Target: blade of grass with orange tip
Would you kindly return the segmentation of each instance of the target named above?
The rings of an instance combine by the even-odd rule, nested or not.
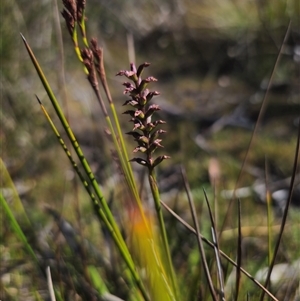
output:
[[[89,184],[84,177],[80,171],[78,166],[72,157],[72,156],[65,143],[54,124],[45,108],[42,104],[38,97],[36,96],[39,103],[44,114],[54,133],[58,139],[69,160],[84,186],[92,201],[94,209],[97,214],[97,217],[102,221],[103,221],[115,242],[123,258],[132,274],[132,275],[140,289],[144,291],[143,295],[147,296],[138,274],[136,272],[134,264],[131,258],[130,254],[124,241],[121,235],[117,233],[117,232],[108,219],[106,214],[99,204],[99,203],[95,196],[92,192]]]
[[[213,284],[208,266],[207,262],[204,248],[202,240],[202,236],[200,232],[200,227],[198,221],[195,207],[189,185],[187,180],[186,173],[183,167],[182,166],[181,171],[181,172],[185,189],[188,199],[191,211],[194,224],[196,230],[195,231],[197,238],[199,250],[201,255],[201,259],[204,270],[207,280],[209,286],[210,294],[214,301],[218,301],[217,297]]]
[[[268,287],[270,280],[271,275],[276,259],[282,238],[287,218],[289,209],[291,203],[294,187],[296,175],[298,167],[299,156],[300,144],[300,123],[299,121],[298,125],[297,144],[296,142],[295,154],[291,179],[289,188],[289,192],[288,196],[284,210],[279,235],[277,239],[272,258],[264,285],[266,287]],[[260,297],[260,301],[262,301],[264,297],[265,292],[263,290],[262,293]]]
[[[146,284],[151,298],[151,300],[158,300],[171,301],[180,300],[175,297],[175,293],[169,279],[168,275],[165,270],[161,254],[159,248],[159,241],[154,228],[154,221],[149,213],[144,215],[147,223],[146,225],[143,217],[142,217],[138,208],[132,208],[129,213],[129,217],[130,219],[129,224],[131,236],[130,242],[132,247],[132,251],[138,261],[138,266],[144,271]]]
[[[162,206],[174,217],[188,230],[192,233],[197,236],[197,234],[196,230],[192,227],[177,214],[166,204],[162,201],[161,202]],[[247,277],[262,290],[271,298],[275,301],[280,301],[270,292],[249,273],[241,267],[240,266],[240,271]],[[220,249],[219,251],[221,256],[225,259],[231,264],[237,268],[238,268],[238,264],[233,260],[225,253]],[[209,246],[214,249],[214,243],[213,243],[207,239],[207,238],[200,234],[201,239]]]
[[[168,270],[171,280],[173,289],[176,295],[177,299],[179,298],[179,293],[175,274],[172,262],[170,250],[168,241],[166,229],[164,221],[163,216],[160,200],[160,196],[155,176],[154,170],[152,168],[149,172],[149,182],[154,201],[157,215],[158,218],[161,237],[163,243],[164,251],[165,257],[166,255],[167,265]]]

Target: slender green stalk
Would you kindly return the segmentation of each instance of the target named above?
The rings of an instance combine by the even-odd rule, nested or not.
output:
[[[159,223],[159,226],[164,249],[166,258],[167,258],[167,265],[169,274],[171,278],[172,286],[176,296],[176,299],[179,300],[178,298],[179,296],[175,273],[173,267],[169,245],[168,241],[167,234],[163,217],[162,210],[160,202],[160,196],[158,188],[156,181],[155,175],[153,170],[149,170],[149,181],[152,193],[154,199],[155,207]]]
[[[120,125],[116,110],[114,105],[111,101],[110,105],[114,120],[116,125],[118,136],[120,140],[121,150],[122,148],[122,154],[124,157],[124,167],[126,168],[131,188],[134,195],[135,196],[138,203],[141,204],[141,203],[138,192],[131,165],[129,162],[129,158],[128,154],[123,135]]]
[[[220,297],[222,301],[225,300],[224,279],[222,270],[221,266],[220,255],[219,249],[220,251],[217,233],[216,224],[214,219],[212,210],[205,190],[204,188],[203,191],[207,206],[211,223],[212,239],[213,237],[215,255],[216,259],[217,266],[218,276],[220,287]],[[182,170],[183,178],[185,183],[185,187],[187,192],[188,197],[194,204],[192,197],[189,184],[187,180],[186,173],[185,169],[182,166]],[[239,229],[240,231],[240,226]]]
[[[299,122],[298,127],[297,140],[294,159],[292,176],[290,182],[289,192],[287,200],[285,206],[281,223],[279,235],[276,241],[273,253],[271,262],[270,263],[268,272],[264,285],[266,287],[268,287],[270,282],[271,274],[273,270],[278,253],[281,242],[283,236],[284,230],[286,223],[290,206],[292,198],[294,186],[295,184],[296,176],[299,165],[300,143],[300,124]],[[260,301],[262,301],[264,297],[265,292],[263,291],[260,297]]]
[[[74,49],[77,56],[80,61],[83,62],[82,55],[81,57],[81,53],[78,43],[77,33],[77,29],[76,24],[73,32],[72,37],[72,38],[74,45]],[[86,68],[84,66],[84,71],[87,75],[88,72]]]
[[[116,134],[112,123],[110,117],[107,112],[104,103],[100,94],[97,86],[93,88],[104,115],[107,123],[112,136],[113,142],[119,158],[121,166],[125,176],[125,178],[134,198],[137,202],[139,209],[143,214],[142,205],[138,193],[130,163],[129,162],[127,153],[124,141],[121,130],[116,113],[115,108],[113,111],[115,120],[117,124],[118,132],[119,136]],[[120,138],[121,143],[122,144],[118,143]]]
[[[121,163],[122,169],[124,171],[125,177],[126,180],[133,196],[136,202],[143,219],[146,225],[147,225],[146,219],[144,215],[144,212],[141,200],[138,191],[131,166],[129,161],[127,152],[123,137],[117,116],[115,118],[116,123],[118,132],[121,143],[121,146],[118,142],[117,137],[114,131],[112,136],[113,138],[114,144],[117,150],[119,159]],[[108,116],[107,121],[112,131],[113,129],[110,118]],[[114,114],[116,115],[115,109]]]
[[[242,261],[242,242],[241,219],[241,203],[239,199],[238,200],[238,230],[237,249],[237,261],[238,267],[236,270],[235,290],[235,301],[237,301],[239,293],[241,280],[241,274],[240,269]]]
[[[98,47],[95,39],[93,39],[92,44],[94,51],[93,51],[97,62],[96,67],[99,76],[104,90],[111,110],[116,127],[118,136],[120,140],[120,144],[122,151],[122,156],[124,156],[125,167],[129,178],[130,186],[134,195],[135,195],[138,203],[140,203],[138,191],[134,177],[131,165],[129,162],[129,158],[122,130],[120,124],[117,112],[116,111],[107,82],[105,68],[104,66],[103,49]]]
[[[94,88],[95,91],[103,112],[106,118],[107,118],[107,122],[111,131],[114,143],[116,148],[118,152],[118,156],[128,185],[137,204],[140,209],[142,216],[143,214],[142,204],[138,192],[131,165],[129,161],[129,158],[123,135],[120,125],[119,119],[113,102],[109,88],[107,82],[105,69],[104,64],[103,52],[103,48],[99,47],[96,39],[91,39],[91,49],[93,53],[95,60],[95,68],[97,72],[101,82],[109,104],[113,117],[117,132],[117,135],[115,132],[110,119],[107,114],[103,109],[104,105],[100,95],[99,91]]]
[[[272,230],[272,210],[271,201],[272,203],[271,196],[269,190],[267,190],[266,198],[267,202],[267,216],[268,234],[268,266],[270,266],[272,257],[273,257],[272,250],[272,243],[273,239]]]
[[[193,220],[196,232],[196,233],[198,244],[199,251],[201,255],[201,259],[205,274],[208,284],[211,296],[214,301],[217,301],[217,297],[212,280],[209,269],[207,261],[203,244],[201,236],[200,227],[198,221],[197,215],[193,198],[190,189],[187,179],[187,177],[184,169],[182,167],[182,176],[184,184],[185,189],[189,203]]]
[[[271,298],[275,301],[280,301],[270,292],[250,274],[244,269],[240,266],[225,253],[220,249],[219,248],[220,255],[224,258],[235,267],[240,269],[241,272],[263,291]],[[197,234],[196,230],[192,227],[177,214],[169,207],[165,203],[161,201],[161,203],[166,210],[174,217],[188,230],[195,235],[197,235]],[[200,235],[201,239],[209,246],[212,248],[215,248],[215,245],[205,237],[201,234]]]
[[[88,43],[87,39],[85,21],[85,15],[86,1],[84,0],[78,0],[77,3],[77,21],[81,32],[82,38],[83,41],[85,46],[88,47]]]

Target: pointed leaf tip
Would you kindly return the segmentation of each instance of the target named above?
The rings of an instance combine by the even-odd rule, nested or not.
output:
[[[26,40],[23,34],[20,32],[21,38],[24,39],[22,40],[26,42]]]
[[[40,105],[42,105],[42,103],[38,96],[35,94],[35,96]]]

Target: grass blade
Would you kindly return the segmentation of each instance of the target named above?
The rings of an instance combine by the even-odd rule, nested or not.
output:
[[[221,298],[223,299],[221,300],[225,300],[224,287],[224,280],[221,265],[220,259],[220,255],[219,250],[220,250],[218,240],[217,231],[215,221],[213,217],[213,215],[210,204],[209,203],[207,195],[205,190],[203,189],[204,194],[205,198],[209,213],[211,223],[212,227],[212,234],[214,246],[214,248],[217,264],[218,275],[220,286],[220,290],[222,294]]]
[[[142,215],[143,213],[142,204],[138,192],[131,165],[130,166],[129,158],[123,135],[120,124],[119,119],[111,95],[109,87],[107,83],[106,73],[104,65],[104,57],[103,48],[98,46],[97,41],[93,38],[91,42],[92,46],[91,48],[92,50],[96,61],[95,64],[95,68],[97,72],[108,101],[113,117],[114,122],[116,127],[117,135],[116,134],[109,116],[104,114],[108,125],[111,132],[115,147],[117,151],[118,155],[126,180],[134,198]],[[103,111],[104,104],[102,98],[100,104]],[[100,96],[99,91],[98,92],[98,97]]]
[[[10,188],[12,192],[12,196],[11,207],[14,212],[18,215],[22,216],[23,221],[25,221],[28,226],[32,228],[32,226],[30,221],[26,213],[15,186],[5,165],[1,157],[0,158],[0,166],[1,182],[1,186],[6,188],[6,186]],[[2,195],[2,190],[1,193]]]
[[[197,239],[202,262],[205,273],[209,287],[210,292],[212,297],[214,301],[217,301],[217,297],[213,284],[208,266],[206,259],[206,257],[202,240],[202,238],[198,221],[195,207],[194,203],[189,186],[186,176],[185,170],[182,167],[181,171],[183,179],[184,185],[187,195],[192,215],[193,221],[195,226]]]
[[[167,205],[162,201],[161,202],[162,206],[174,217],[188,230],[195,235],[197,235],[197,234],[196,230],[192,227],[177,214]],[[262,290],[264,290],[267,295],[275,301],[280,301],[270,292],[249,273],[241,267],[240,268],[241,272],[246,276],[255,284]],[[219,251],[221,256],[227,260],[230,263],[237,268],[238,268],[238,264],[233,260],[225,253],[220,249]],[[200,234],[201,239],[209,246],[213,248],[214,248],[214,243],[213,243],[207,239],[207,238]]]
[[[221,262],[220,257],[220,250],[218,244],[217,235],[216,237],[215,229],[211,228],[213,242],[215,247],[214,248],[217,265],[218,278],[219,280],[220,288],[221,300],[224,301],[226,300],[225,295],[224,283],[224,279]]]
[[[289,209],[291,202],[293,192],[298,166],[299,155],[300,143],[300,123],[299,121],[298,128],[298,133],[294,159],[293,170],[290,183],[289,189],[289,193],[284,210],[279,235],[277,239],[273,255],[272,260],[270,264],[268,272],[264,286],[268,287],[270,280],[271,275],[276,259],[281,242],[288,214]],[[264,297],[265,292],[263,290],[260,299],[260,301],[262,301]]]
[[[8,218],[10,224],[13,230],[21,242],[24,244],[25,248],[27,251],[31,256],[36,264],[39,265],[39,262],[37,257],[34,251],[31,246],[28,242],[26,237],[19,224],[15,218],[13,213],[8,205],[8,204],[1,192],[0,197],[0,204]]]
[[[47,280],[49,293],[50,295],[50,300],[52,301],[56,301],[55,295],[54,291],[53,286],[51,275],[50,267],[48,266],[47,265],[46,272]]]
[[[152,193],[154,199],[155,207],[159,223],[160,228],[161,238],[163,242],[164,249],[166,258],[167,258],[167,265],[169,273],[169,274],[171,278],[173,289],[176,294],[177,298],[179,297],[178,289],[176,279],[175,273],[173,267],[169,245],[164,221],[160,202],[160,198],[159,191],[157,185],[153,169],[152,171],[151,169],[149,176],[149,181]]]
[[[239,300],[238,299],[240,284],[241,274],[241,270],[242,252],[242,242],[241,223],[241,203],[239,199],[238,200],[238,232],[237,251],[237,267],[236,272],[235,291],[235,301]]]

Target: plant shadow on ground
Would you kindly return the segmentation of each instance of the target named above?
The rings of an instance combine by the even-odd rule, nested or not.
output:
[[[202,233],[206,237],[211,238],[211,225],[203,191],[203,187],[213,208],[218,231],[222,228],[230,200],[244,160],[270,76],[289,18],[264,6],[261,25],[252,9],[254,25],[241,18],[246,9],[212,8],[204,1],[204,7],[184,1],[185,11],[167,1],[164,9],[148,3],[148,10],[142,10],[141,18],[133,18],[131,8],[117,0],[114,5],[90,3],[88,31],[102,35],[109,84],[119,113],[123,111],[122,105],[126,98],[122,93],[121,81],[114,76],[119,69],[127,69],[127,54],[126,33],[131,32],[135,41],[137,62],[151,61],[151,73],[159,80],[154,87],[162,93],[156,101],[160,106],[159,116],[166,121],[167,134],[164,139],[164,152],[172,158],[159,166],[157,173],[162,200],[190,224],[193,224],[179,166],[185,167],[196,206]],[[64,300],[89,300],[85,285],[86,267],[92,265],[98,268],[109,291],[122,298],[127,299],[129,289],[121,277],[123,266],[104,227],[100,228],[87,196],[34,100],[33,94],[40,94],[45,105],[51,113],[46,94],[41,89],[23,48],[13,40],[3,24],[6,41],[12,53],[1,52],[8,60],[3,69],[3,94],[1,113],[1,145],[2,157],[18,190],[27,213],[34,226],[36,235],[26,234],[41,253],[51,250],[49,257],[55,256],[63,258],[65,264],[52,275],[65,290]],[[282,204],[274,197],[273,202],[279,202],[272,213],[271,227],[267,221],[266,191],[256,189],[267,181],[273,193],[286,190],[292,173],[299,120],[299,50],[300,34],[296,19],[267,98],[268,105],[250,150],[247,162],[236,193],[241,200],[242,232],[242,266],[253,275],[269,264],[268,228],[271,230],[272,251],[277,237],[282,216]],[[104,131],[105,125],[99,108],[83,74],[79,72],[69,37],[63,32],[65,52],[67,103],[63,103],[71,125],[114,213],[127,231],[119,208],[124,205],[122,188],[115,185],[118,169],[110,153],[112,145]],[[36,290],[43,299],[48,297],[47,284],[33,265],[3,218],[1,230],[1,293],[4,300],[32,300]],[[195,237],[165,210],[165,220],[175,269],[183,296],[187,296],[186,300],[210,300],[204,274],[200,270],[200,257]],[[63,100],[63,86],[57,75],[62,70],[58,58],[58,40],[40,36],[35,24],[41,24],[42,32],[47,34],[52,27],[44,17],[48,14],[47,9],[42,11],[38,20],[34,20],[31,4],[26,10],[22,1],[17,2],[27,24],[28,38],[32,43],[58,93]],[[300,232],[298,184],[296,187],[277,262],[291,264],[299,260]],[[220,248],[234,260],[237,255],[237,209],[235,204],[230,210],[220,240]],[[279,300],[296,298],[296,289],[283,278],[282,290],[275,285],[272,290]],[[244,300],[248,292],[250,300],[258,300],[260,292],[246,277],[242,277],[240,300]],[[229,296],[233,276],[232,266],[221,260]],[[236,24],[224,24],[216,29],[217,16],[231,11]],[[67,238],[57,216],[70,223],[74,236]],[[206,251],[212,274],[217,275],[214,253],[207,247]],[[122,115],[121,124],[124,133],[131,130],[127,115]],[[161,26],[150,20],[152,9],[161,19]],[[137,182],[142,183],[143,172],[135,166]],[[149,208],[153,205],[146,186],[144,196]],[[204,11],[212,18],[209,27],[205,27]],[[73,275],[82,286],[78,289],[72,282]],[[64,273],[70,275],[65,282],[59,280]],[[129,155],[134,147],[127,138]],[[97,13],[101,17],[99,22],[92,21]],[[14,32],[16,41],[18,33]]]

